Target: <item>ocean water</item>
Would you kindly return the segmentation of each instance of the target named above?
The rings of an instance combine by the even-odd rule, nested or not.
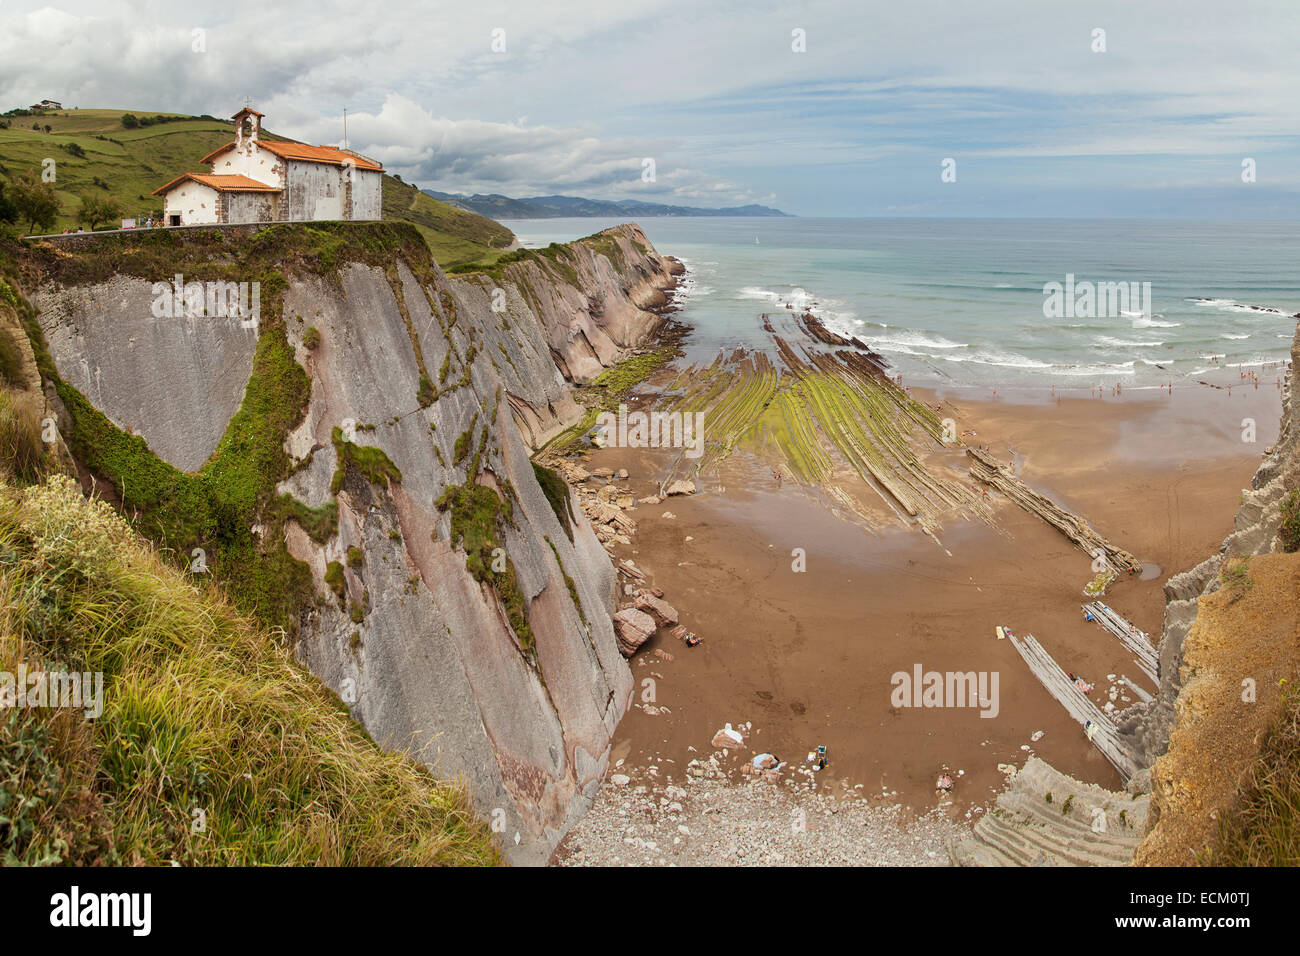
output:
[[[706,360],[724,346],[766,347],[758,316],[790,306],[809,308],[836,332],[859,337],[881,353],[907,382],[962,385],[1022,386],[1158,388],[1163,382],[1205,381],[1231,385],[1252,374],[1271,384],[1288,355],[1300,306],[1300,224],[1113,220],[999,220],[740,218],[649,218],[639,222],[659,252],[680,258],[690,269],[678,318],[693,325],[689,358]],[[585,219],[516,220],[506,223],[527,247],[586,236],[618,221]],[[1122,283],[1133,293],[1127,303],[1097,295],[1090,309],[1080,297],[1086,283]],[[1046,284],[1063,286],[1055,315],[1045,314]],[[1067,313],[1064,286],[1074,276],[1074,308]]]

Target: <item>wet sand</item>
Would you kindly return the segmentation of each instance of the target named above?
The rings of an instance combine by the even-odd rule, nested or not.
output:
[[[738,452],[701,483],[701,493],[631,510],[639,526],[631,546],[617,546],[618,557],[632,557],[705,643],[690,649],[662,630],[631,660],[638,700],[616,734],[613,758],[634,769],[656,764],[665,777],[680,777],[688,761],[709,752],[709,739],[725,722],[754,724],[746,752],[769,751],[794,764],[820,743],[828,747],[830,765],[817,784],[926,811],[941,802],[933,786],[944,765],[956,779],[949,811],[956,817],[989,802],[1005,780],[997,764],[1021,764],[1031,751],[1081,780],[1117,788],[1120,778],[1030,672],[1009,642],[994,638],[997,623],[1034,634],[1062,666],[1094,682],[1093,700],[1106,703],[1110,673],[1154,690],[1116,639],[1080,615],[1091,559],[1044,522],[1003,501],[991,522],[947,519],[937,541],[907,527],[872,534],[835,514],[819,492],[773,479],[770,466]],[[1226,391],[1194,386],[1100,398],[1033,396],[988,401],[960,391],[914,393],[978,435],[964,438],[1016,463],[1025,482],[1090,520],[1103,535],[1161,569],[1156,578],[1117,580],[1103,600],[1157,638],[1163,617],[1163,580],[1207,558],[1230,530],[1240,495],[1277,432],[1281,398],[1272,384]],[[982,719],[977,708],[892,708],[891,674],[925,670],[998,672],[998,716]],[[590,467],[628,468],[636,497],[652,494],[668,453],[655,450],[605,449],[593,452]],[[1256,419],[1257,443],[1243,444],[1241,419]],[[806,573],[791,570],[795,547],[806,551]],[[657,715],[641,707],[651,689]],[[964,472],[961,456],[951,455],[947,464]],[[672,662],[654,658],[657,647],[673,655]]]

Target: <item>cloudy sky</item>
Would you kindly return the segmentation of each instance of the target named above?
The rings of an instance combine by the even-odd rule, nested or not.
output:
[[[220,3],[156,0],[42,3],[0,0],[0,110],[48,97],[72,106],[230,115],[249,97],[276,132],[312,142],[340,144],[345,106],[351,145],[421,186],[459,192],[558,193],[715,206],[759,202],[808,216],[1197,216],[1211,218],[1286,218],[1300,214],[1298,0],[931,0],[771,2],[764,0],[531,0],[446,3],[271,0]],[[955,182],[941,181],[945,159],[954,159]],[[1242,182],[1246,160],[1252,160],[1255,182]],[[654,159],[653,180],[642,177],[646,159]]]

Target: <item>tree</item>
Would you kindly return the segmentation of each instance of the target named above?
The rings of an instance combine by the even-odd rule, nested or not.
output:
[[[52,126],[49,124],[45,124],[43,128],[46,134],[50,134],[52,131]]]
[[[133,114],[128,113],[122,115],[122,124],[125,129],[136,129],[139,125],[139,119]]]
[[[81,200],[81,208],[78,214],[78,222],[88,226],[92,230],[98,228],[100,224],[111,222],[122,217],[123,210],[119,202],[115,199],[107,197],[94,197],[82,195]]]
[[[11,184],[12,198],[19,220],[27,223],[29,236],[37,227],[44,229],[51,229],[59,212],[60,206],[53,184],[40,181],[29,175],[18,179]]]
[[[12,198],[5,193],[5,183],[0,181],[0,223],[14,223],[18,221],[19,213]]]

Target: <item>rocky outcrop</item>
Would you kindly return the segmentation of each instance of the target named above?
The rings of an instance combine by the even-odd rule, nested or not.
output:
[[[1001,464],[989,453],[977,448],[967,448],[966,453],[971,462],[970,469],[971,476],[1002,493],[1029,513],[1034,514],[1058,530],[1088,554],[1095,557],[1103,553],[1112,569],[1128,572],[1141,572],[1141,562],[1131,553],[1114,545],[1104,538],[1084,519],[1062,508],[1046,496],[1026,486],[1010,467]]]
[[[667,303],[666,292],[685,269],[674,259],[658,255],[638,226],[630,224],[566,246],[561,253],[540,252],[489,272],[449,277],[446,287],[460,313],[495,317],[496,321],[481,325],[482,346],[496,363],[515,421],[529,444],[536,449],[582,416],[566,384],[586,382],[649,338],[665,321],[656,311]]]
[[[569,388],[641,343],[664,320],[647,308],[661,304],[679,266],[657,254],[636,226],[618,227],[553,254],[525,257],[486,275],[445,276],[401,227],[350,227],[403,241],[399,250],[302,267],[293,255],[278,264],[284,287],[263,300],[310,386],[304,412],[283,441],[291,467],[274,492],[295,504],[297,518],[254,525],[255,536],[283,526],[283,548],[308,569],[311,599],[297,619],[297,654],[340,697],[381,746],[407,751],[441,775],[462,776],[514,862],[541,863],[592,798],[606,771],[611,734],[629,705],[633,684],[614,625],[615,571],[590,522],[576,506],[565,523],[536,480],[529,450],[581,417]],[[218,454],[247,395],[260,333],[240,321],[210,316],[159,319],[152,309],[152,284],[171,275],[115,274],[84,282],[37,269],[33,300],[59,376],[123,431],[141,436],[151,452],[183,472],[194,472]],[[324,533],[305,514],[334,516]],[[237,249],[223,249],[227,269],[238,266]],[[212,242],[179,234],[171,242]],[[263,537],[262,550],[282,546]]]
[[[1096,785],[1083,784],[1056,770],[1039,758],[1032,756],[998,797],[995,807],[980,817],[970,835],[951,844],[950,853],[954,865],[975,866],[1121,866],[1129,863],[1145,829],[1148,806],[1148,797],[1114,793]]]

